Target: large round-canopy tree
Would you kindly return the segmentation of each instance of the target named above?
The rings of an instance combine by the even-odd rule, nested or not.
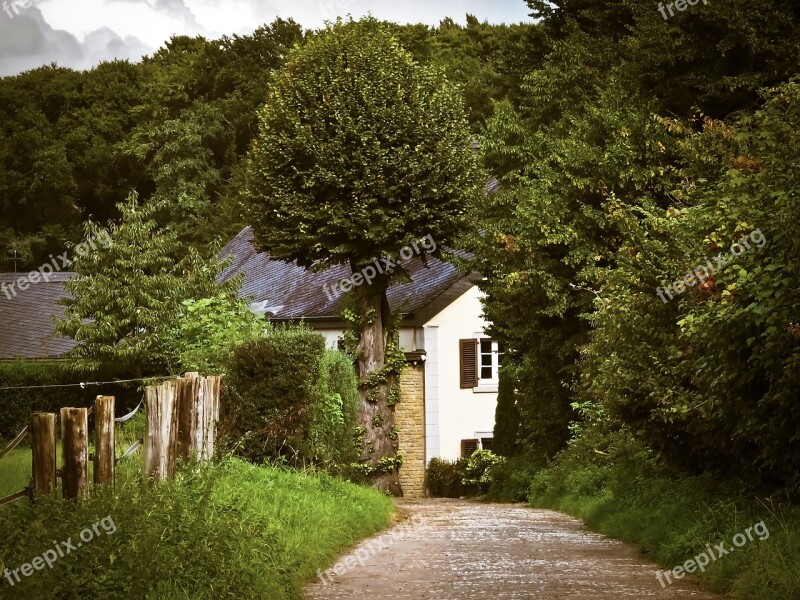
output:
[[[292,51],[283,69],[273,77],[266,104],[259,111],[260,130],[251,149],[249,171],[250,217],[258,246],[272,257],[318,271],[336,264],[348,264],[355,275],[379,258],[396,261],[402,249],[427,235],[436,241],[420,251],[437,253],[463,232],[468,205],[481,191],[482,175],[472,148],[461,92],[437,69],[418,65],[380,21],[370,18],[332,24]],[[399,268],[353,288],[357,345],[355,350],[360,386],[360,420],[365,435],[361,462],[368,467],[377,488],[401,495],[398,473],[397,444],[393,403],[397,396],[396,344],[386,292],[392,278],[403,272]]]

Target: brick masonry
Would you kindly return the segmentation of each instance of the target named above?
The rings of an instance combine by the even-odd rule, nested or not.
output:
[[[400,379],[400,399],[395,408],[395,419],[399,434],[399,451],[404,458],[399,474],[404,496],[408,498],[425,498],[425,392],[424,385],[425,363],[420,360],[409,362]]]

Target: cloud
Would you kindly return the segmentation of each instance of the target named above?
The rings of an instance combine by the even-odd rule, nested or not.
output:
[[[6,0],[20,12],[11,19],[0,9],[0,75],[9,75],[54,62],[61,66],[83,69],[90,68],[103,60],[124,59],[137,60],[144,54],[151,54],[174,35],[200,35],[212,39],[235,33],[250,33],[262,24],[271,22],[277,17],[292,18],[307,28],[321,27],[324,21],[351,14],[355,19],[370,13],[378,18],[402,23],[421,22],[434,25],[447,16],[463,23],[467,12],[489,22],[516,22],[528,19],[528,9],[524,0],[384,0],[15,0]]]
[[[38,6],[31,6],[9,19],[5,13],[0,13],[0,76],[11,75],[52,63],[77,69],[87,69],[104,60],[123,59],[139,60],[142,55],[153,52],[154,48],[131,36],[123,38],[109,28],[102,28],[92,32],[81,41],[74,35],[66,31],[53,29],[45,20]]]

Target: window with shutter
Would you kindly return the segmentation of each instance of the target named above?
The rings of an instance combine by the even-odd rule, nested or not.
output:
[[[461,441],[461,457],[469,457],[478,449],[479,445],[479,439],[466,439]]]
[[[463,339],[459,341],[460,351],[460,385],[461,389],[473,388],[478,385],[478,340],[471,338],[469,339]]]

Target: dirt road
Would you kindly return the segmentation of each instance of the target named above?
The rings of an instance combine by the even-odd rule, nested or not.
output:
[[[407,520],[380,535],[365,541],[339,559],[336,571],[318,571],[318,580],[305,591],[311,600],[355,598],[386,599],[422,599],[451,600],[473,598],[498,600],[532,598],[546,600],[577,599],[597,600],[641,599],[645,598],[714,600],[722,597],[706,594],[685,578],[663,588],[655,576],[657,568],[634,548],[586,530],[580,521],[552,511],[530,509],[520,505],[481,504],[464,500],[401,501],[400,506],[406,512]]]

